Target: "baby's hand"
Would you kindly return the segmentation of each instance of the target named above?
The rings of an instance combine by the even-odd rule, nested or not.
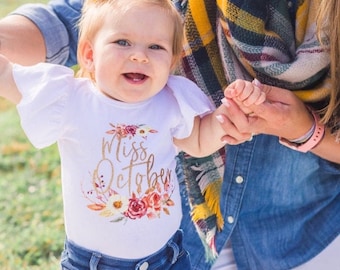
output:
[[[260,89],[254,82],[250,82],[245,80],[238,79],[230,84],[231,85],[228,85],[224,92],[225,97],[231,99],[232,99],[239,105],[243,112],[247,114],[251,113],[251,111],[248,107],[251,105],[258,105],[262,103],[266,100],[266,97],[265,92]]]

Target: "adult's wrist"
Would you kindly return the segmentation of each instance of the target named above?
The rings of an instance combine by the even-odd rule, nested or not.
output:
[[[319,117],[314,111],[310,110],[313,116],[314,122],[314,123],[310,130],[305,134],[299,138],[298,138],[294,140],[288,140],[284,138],[280,137],[279,142],[283,145],[292,149],[298,151],[305,153],[309,151],[318,145],[322,139],[324,135],[325,131],[325,126],[319,122]]]

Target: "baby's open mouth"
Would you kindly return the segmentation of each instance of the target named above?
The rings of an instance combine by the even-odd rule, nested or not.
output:
[[[143,74],[139,73],[125,73],[124,75],[126,78],[135,82],[139,82],[144,80],[147,79],[147,76]]]

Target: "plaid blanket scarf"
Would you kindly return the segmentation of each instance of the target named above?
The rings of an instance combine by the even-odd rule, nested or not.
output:
[[[257,78],[263,83],[273,85],[292,90],[301,99],[318,109],[324,107],[329,92],[327,88],[329,82],[328,75],[329,57],[320,46],[315,35],[315,17],[319,1],[303,0],[288,1],[276,0],[174,0],[175,5],[180,8],[185,19],[186,42],[184,50],[184,57],[179,72],[197,83],[218,107],[223,96],[222,89],[229,83],[238,78],[250,80]],[[183,153],[179,157],[179,165],[185,174],[192,219],[199,235],[206,250],[206,257],[208,261],[214,261],[217,256],[214,239],[217,232],[223,229],[223,218],[220,211],[219,191],[222,184],[225,154],[224,150],[202,159],[193,158]]]

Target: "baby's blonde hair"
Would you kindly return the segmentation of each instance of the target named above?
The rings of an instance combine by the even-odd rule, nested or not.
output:
[[[91,74],[87,72],[82,61],[80,46],[87,41],[92,41],[95,37],[101,26],[104,22],[105,16],[110,12],[114,17],[116,12],[121,18],[122,15],[134,7],[146,4],[152,6],[157,6],[163,9],[165,13],[170,17],[174,24],[173,43],[172,51],[174,59],[174,67],[176,66],[181,58],[183,47],[183,39],[184,35],[183,30],[183,19],[170,0],[85,0],[82,10],[82,14],[78,24],[79,28],[78,55],[78,59],[79,69],[78,76],[83,77],[89,77],[93,79]]]

